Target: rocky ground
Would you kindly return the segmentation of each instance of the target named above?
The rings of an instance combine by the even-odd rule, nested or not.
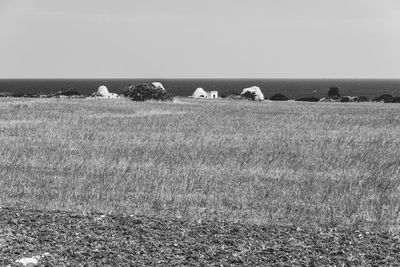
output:
[[[81,215],[58,211],[51,212],[0,208],[0,266],[22,266],[16,260],[35,256],[39,266],[115,266],[119,265],[148,266],[158,265],[167,266],[233,266],[237,265],[258,266],[273,265],[284,266],[303,265],[310,266],[333,265],[337,266],[356,265],[369,266],[400,265],[400,238],[396,235],[385,232],[373,232],[333,229],[304,229],[293,227],[268,225],[262,226],[246,224],[206,221],[187,221],[178,219],[154,218],[139,216],[122,216],[95,214]]]

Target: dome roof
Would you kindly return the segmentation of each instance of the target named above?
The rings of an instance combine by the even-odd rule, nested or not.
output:
[[[98,89],[98,93],[104,95],[109,94],[108,88],[104,85],[101,85]]]

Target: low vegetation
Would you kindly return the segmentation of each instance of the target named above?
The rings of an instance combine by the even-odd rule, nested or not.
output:
[[[392,104],[370,103],[288,103],[240,101],[222,101],[198,102],[191,100],[181,100],[173,102],[133,102],[126,99],[114,100],[35,99],[3,98],[0,102],[0,176],[0,206],[47,210],[58,209],[79,212],[99,212],[125,214],[140,214],[182,217],[192,219],[211,219],[246,222],[383,228],[397,230],[400,210],[400,125],[400,106]]]
[[[269,98],[269,99],[273,101],[288,101],[289,99],[288,97],[282,94],[278,93],[273,95]]]
[[[124,93],[124,95],[134,101],[159,100],[162,101],[171,101],[173,100],[173,96],[164,89],[158,88],[152,84],[141,84],[137,85],[130,85]]]
[[[245,93],[240,96],[242,97],[249,100],[255,101],[256,97],[257,96],[255,92],[246,91]]]
[[[296,101],[300,101],[311,102],[319,102],[320,99],[316,97],[304,97],[296,99]]]
[[[339,87],[329,87],[326,97],[320,98],[313,96],[305,96],[295,99],[296,101],[311,102],[373,102],[396,103],[400,103],[400,96],[393,96],[390,94],[384,94],[371,98],[371,99],[365,96],[342,96],[339,91]],[[151,83],[146,84],[140,84],[127,86],[121,96],[124,96],[136,101],[157,100],[162,101],[173,101],[174,96],[166,90],[162,89]],[[81,99],[89,97],[90,95],[84,95],[73,89],[69,89],[65,91],[59,91],[55,93],[45,94],[18,93],[8,92],[0,92],[0,97],[44,98],[70,98]],[[232,91],[229,93],[222,91],[220,93],[220,98],[224,99],[227,98],[231,100],[257,100],[257,94],[253,92],[248,91],[241,95],[238,91]],[[277,93],[269,97],[269,100],[276,101],[287,101],[291,99],[282,93]],[[93,98],[99,92],[96,92],[91,95]],[[96,96],[102,96],[101,94]]]

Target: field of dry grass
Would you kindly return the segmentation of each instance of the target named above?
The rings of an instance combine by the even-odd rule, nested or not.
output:
[[[306,225],[354,226],[396,229],[400,219],[400,105],[371,103],[290,103],[234,101],[197,101],[184,99],[171,103],[146,102],[142,103],[118,100],[8,99],[0,99],[0,206],[42,209],[59,209],[80,212],[101,212],[174,216],[195,219],[204,218],[246,222]]]

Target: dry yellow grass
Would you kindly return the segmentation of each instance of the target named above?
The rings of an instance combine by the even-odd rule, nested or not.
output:
[[[122,100],[0,99],[0,206],[15,206],[31,208],[110,212],[133,214],[137,213],[167,216],[181,216],[195,219],[210,218],[261,223],[325,224],[347,226],[368,226],[397,228],[400,208],[400,105],[362,103],[283,103],[236,101],[206,101],[182,100],[172,103],[140,103]]]

